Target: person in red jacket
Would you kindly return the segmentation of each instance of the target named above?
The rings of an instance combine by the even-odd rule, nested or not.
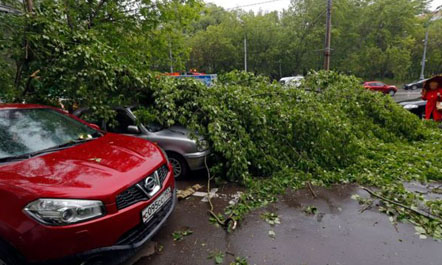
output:
[[[426,82],[422,91],[422,99],[427,100],[425,116],[426,117],[424,118],[428,120],[432,118],[436,121],[442,122],[442,111],[438,110],[436,106],[437,102],[438,102],[442,101],[442,86],[438,81],[438,77],[430,79]]]

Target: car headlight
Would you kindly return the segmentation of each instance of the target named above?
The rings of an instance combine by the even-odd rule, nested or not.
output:
[[[68,225],[77,223],[97,218],[105,215],[104,206],[101,201],[89,200],[59,199],[39,199],[30,203],[25,207],[24,211],[41,223],[48,225],[55,226]]]
[[[417,109],[418,107],[418,105],[405,105],[404,108],[408,110],[413,109]]]
[[[209,145],[207,141],[205,140],[201,140],[197,141],[197,150],[198,152],[202,152],[207,150],[209,149]]]

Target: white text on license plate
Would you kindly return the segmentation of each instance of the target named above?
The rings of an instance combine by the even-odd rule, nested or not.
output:
[[[142,211],[142,219],[144,223],[146,223],[150,221],[150,220],[157,211],[161,209],[164,204],[170,199],[172,195],[171,193],[171,189],[170,187],[164,191],[157,199]]]

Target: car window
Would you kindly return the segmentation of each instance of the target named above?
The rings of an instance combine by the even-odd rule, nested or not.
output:
[[[148,131],[153,132],[157,132],[161,130],[163,130],[163,126],[162,126],[158,123],[153,122],[151,123],[150,123],[146,125],[145,126]]]
[[[115,118],[115,122],[108,122],[106,125],[107,130],[110,132],[127,134],[131,133],[128,130],[128,126],[132,126],[130,125],[136,126],[136,124],[134,120],[129,116],[125,110],[116,110],[117,113]]]
[[[95,124],[101,127],[102,123],[102,120],[100,120],[92,114],[90,110],[88,109],[87,109],[78,114],[77,116],[81,119],[90,123]]]
[[[165,128],[162,125],[156,122],[150,122],[148,123],[143,123],[143,126],[150,132],[157,132],[162,130]],[[140,108],[136,106],[134,108],[133,106],[130,110],[135,117],[136,117],[137,112]]]
[[[74,119],[55,110],[38,108],[36,109],[6,109],[0,110],[0,158],[23,155],[51,148],[77,140],[90,138],[99,132]]]

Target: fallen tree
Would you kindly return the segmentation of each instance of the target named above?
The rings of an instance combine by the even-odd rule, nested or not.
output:
[[[203,135],[209,142],[213,152],[211,159],[211,171],[215,176],[246,185],[249,189],[238,205],[228,208],[226,213],[239,219],[251,209],[276,200],[276,195],[284,192],[286,188],[300,188],[310,184],[317,185],[354,182],[377,187],[384,191],[383,195],[411,208],[419,204],[422,198],[405,190],[402,186],[402,181],[417,180],[442,180],[442,150],[441,145],[442,133],[433,122],[423,122],[394,102],[391,97],[365,90],[357,78],[330,72],[311,73],[301,89],[289,89],[247,73],[234,72],[221,77],[216,85],[207,87],[195,81],[162,79],[156,81],[148,97],[138,102],[146,107],[136,114],[146,122],[155,121],[167,126],[178,123],[191,128]],[[440,239],[441,227],[440,220],[417,216],[406,210],[397,213],[400,219],[407,219],[424,228],[428,234]],[[431,202],[433,211],[440,211],[440,202]],[[393,187],[396,192],[386,192]]]

